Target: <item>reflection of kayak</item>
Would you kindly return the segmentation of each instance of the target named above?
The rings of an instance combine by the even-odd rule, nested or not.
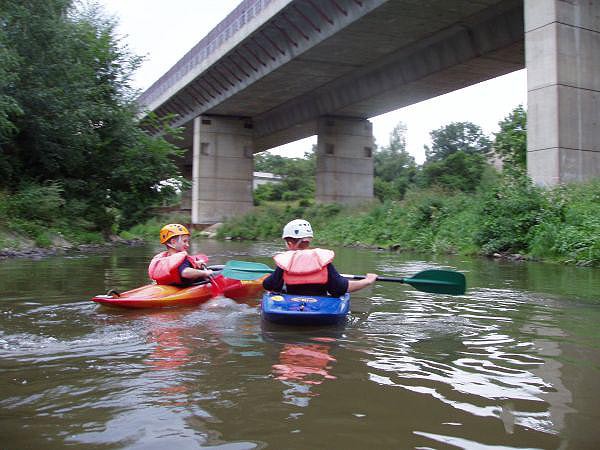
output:
[[[95,296],[92,300],[101,304],[126,308],[149,308],[198,305],[207,301],[216,296],[221,295],[239,301],[258,297],[263,290],[262,285],[262,279],[247,281],[235,280],[218,275],[213,278],[213,282],[204,282],[184,287],[179,286],[151,284],[118,294],[114,292],[104,295]]]
[[[282,324],[299,325],[327,325],[339,323],[344,321],[349,311],[350,303],[350,295],[346,294],[341,297],[302,296],[285,294],[269,293],[265,293],[262,300],[261,309],[263,318],[271,322]]]

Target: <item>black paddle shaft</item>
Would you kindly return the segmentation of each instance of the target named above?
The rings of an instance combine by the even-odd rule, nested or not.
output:
[[[395,282],[401,283],[405,283],[405,278],[389,277],[377,276],[376,280],[380,281]],[[343,277],[348,279],[357,280],[361,280],[366,278],[366,276],[362,275],[343,274],[339,274]]]

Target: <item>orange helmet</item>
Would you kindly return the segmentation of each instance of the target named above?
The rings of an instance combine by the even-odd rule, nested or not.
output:
[[[188,229],[184,226],[180,224],[168,224],[161,228],[159,235],[160,237],[160,244],[164,244],[170,239],[175,236],[182,235],[190,235]]]

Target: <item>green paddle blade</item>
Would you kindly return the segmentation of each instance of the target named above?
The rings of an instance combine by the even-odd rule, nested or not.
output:
[[[463,295],[466,290],[466,281],[465,277],[462,273],[446,270],[430,269],[418,273],[412,277],[407,278],[403,278],[403,282],[412,286],[419,290],[424,292],[457,295]]]
[[[273,272],[274,270],[265,264],[253,262],[239,261],[233,260],[228,262],[227,262],[221,272],[224,277],[240,280],[255,280]]]

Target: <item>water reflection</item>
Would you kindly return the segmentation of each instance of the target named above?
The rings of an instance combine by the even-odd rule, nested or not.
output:
[[[438,401],[470,416],[499,418],[507,434],[513,434],[516,426],[552,434],[559,433],[564,425],[564,415],[570,411],[571,394],[561,380],[561,363],[547,361],[547,355],[559,356],[561,351],[556,342],[548,341],[547,337],[562,338],[565,332],[553,325],[544,306],[531,305],[529,299],[516,292],[481,290],[472,292],[469,299],[454,299],[432,298],[427,294],[415,293],[392,313],[391,306],[381,308],[385,311],[371,314],[364,328],[375,345],[364,351],[370,355],[367,365],[375,370],[370,375],[370,381],[383,385],[396,387],[434,398]]]
[[[150,315],[148,322],[148,342],[153,346],[153,350],[144,361],[153,371],[158,371],[157,379],[161,381],[157,391],[164,397],[163,405],[182,406],[189,404],[187,399],[190,386],[182,383],[179,371],[183,369],[185,365],[190,363],[193,344],[189,327],[181,326],[181,322],[185,313],[178,311],[169,311]]]
[[[302,330],[292,327],[288,328],[263,322],[263,338],[268,342],[278,346],[276,361],[271,366],[272,377],[287,387],[283,392],[283,403],[304,407],[308,406],[311,398],[318,397],[320,393],[314,388],[329,380],[337,380],[336,376],[332,374],[337,359],[332,353],[333,348],[337,345],[337,338],[332,336],[341,334],[341,329],[317,330]]]
[[[325,344],[285,344],[279,355],[279,363],[272,366],[274,375],[277,380],[284,381],[300,381],[306,384],[319,385],[326,379],[337,379],[328,373],[332,367],[331,363],[337,360],[329,354],[330,346]],[[324,338],[315,338],[312,340],[323,342]]]
[[[68,438],[71,443],[99,445],[117,442],[128,448],[162,447],[175,443],[194,443],[194,448],[219,448],[218,444],[223,442],[221,434],[215,430],[214,425],[224,422],[219,413],[219,406],[230,407],[236,404],[230,394],[234,387],[223,384],[224,367],[230,366],[232,354],[241,354],[256,341],[256,328],[252,329],[251,336],[245,340],[239,332],[247,327],[246,319],[256,314],[255,308],[219,296],[199,308],[185,308],[162,310],[123,310],[99,307],[97,320],[112,327],[124,326],[134,330],[137,337],[142,339],[136,351],[111,364],[114,373],[110,384],[122,386],[114,392],[110,403],[111,415],[104,419],[104,429],[88,429]],[[257,444],[246,442],[230,448],[256,448]],[[132,360],[139,360],[140,364],[132,365]]]

